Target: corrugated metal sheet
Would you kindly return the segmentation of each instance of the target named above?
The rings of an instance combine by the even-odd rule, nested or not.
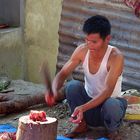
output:
[[[99,14],[106,16],[110,21],[112,25],[112,40],[110,44],[117,47],[124,53],[125,59],[125,66],[124,71],[123,86],[125,89],[132,88],[140,89],[140,19],[135,16],[134,11],[130,8],[127,7],[122,1],[123,0],[98,0],[100,1],[94,0],[64,0],[63,5],[60,25],[59,34],[59,40],[60,44],[58,58],[57,67],[57,71],[59,71],[69,58],[74,50],[77,46],[78,45],[84,41],[84,34],[82,31],[82,26],[84,21],[89,17],[94,15]],[[83,75],[81,67],[78,67],[74,72],[72,75],[75,79],[78,79],[83,80]]]

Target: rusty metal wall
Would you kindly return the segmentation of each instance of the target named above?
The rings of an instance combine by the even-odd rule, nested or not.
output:
[[[122,0],[99,0],[101,1],[95,0],[63,0],[63,4],[59,33],[59,42],[60,42],[58,58],[57,63],[57,72],[59,71],[69,58],[76,47],[83,42],[84,42],[84,34],[82,31],[82,26],[84,21],[89,17],[94,15],[99,14],[106,16],[110,21],[112,26],[112,39],[110,43],[112,45],[117,47],[124,53],[125,59],[125,64],[123,77],[123,89],[127,89],[132,88],[140,89],[140,19],[135,16],[134,11],[130,8],[127,7]],[[72,76],[76,79],[84,80],[83,79],[83,75],[82,70],[80,65],[73,73]]]

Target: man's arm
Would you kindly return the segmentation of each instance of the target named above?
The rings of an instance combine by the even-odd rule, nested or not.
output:
[[[59,91],[62,87],[64,83],[64,82],[74,69],[80,64],[81,60],[80,53],[82,52],[80,51],[81,49],[79,46],[74,52],[71,57],[68,61],[63,67],[60,71],[55,77],[52,84],[52,89],[54,94],[55,100],[61,100],[61,98],[63,98],[61,93],[59,93]]]
[[[73,116],[77,116],[77,119],[76,120],[72,120],[72,122],[77,123],[78,123],[82,120],[83,116],[83,112],[87,111],[88,110],[96,107],[102,103],[108,98],[110,97],[115,87],[117,81],[122,72],[123,68],[124,59],[122,54],[115,54],[115,57],[114,55],[111,61],[110,69],[106,78],[105,85],[106,85],[105,88],[104,88],[102,93],[95,98],[84,104],[76,108],[72,115]]]

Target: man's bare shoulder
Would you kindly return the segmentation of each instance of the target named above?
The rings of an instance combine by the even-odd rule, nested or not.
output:
[[[80,45],[75,49],[74,54],[80,58],[80,59],[84,59],[82,58],[85,57],[85,55],[88,49],[86,46],[86,44],[82,44]]]
[[[82,52],[87,50],[86,44],[84,43],[82,44],[80,44],[76,49],[77,51]]]
[[[111,53],[111,57],[110,55],[111,59],[115,60],[113,59],[119,59],[117,60],[121,59],[120,60],[124,59],[123,53],[117,48],[115,47],[114,46]]]
[[[124,62],[124,58],[123,54],[118,48],[114,47],[113,46],[111,53],[109,57],[108,66],[108,72],[111,66],[113,66],[113,67],[117,65],[122,65],[123,67]]]

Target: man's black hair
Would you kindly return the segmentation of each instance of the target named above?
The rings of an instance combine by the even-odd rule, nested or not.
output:
[[[83,27],[83,32],[87,34],[88,35],[94,33],[99,33],[101,38],[104,39],[111,33],[111,25],[109,21],[106,17],[99,15],[95,15],[97,16],[93,16],[86,20]]]

